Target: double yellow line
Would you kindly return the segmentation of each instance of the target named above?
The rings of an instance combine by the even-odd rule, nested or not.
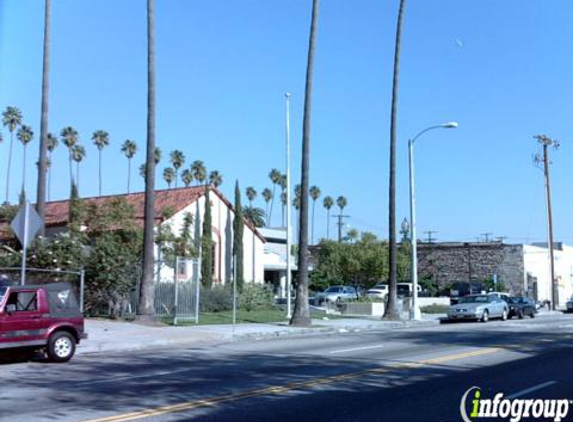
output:
[[[194,400],[177,404],[147,409],[139,411],[90,420],[84,422],[124,422],[174,413],[205,407],[212,407],[219,404],[253,397],[282,394],[290,391],[310,388],[321,385],[337,383],[372,375],[387,373],[394,370],[402,370],[419,368],[439,364],[446,362],[465,359],[492,354],[503,350],[503,348],[487,348],[478,350],[412,362],[403,363],[356,372],[313,379],[312,380],[289,383],[282,386],[274,386],[265,388],[249,390],[243,392],[215,397],[206,399]]]

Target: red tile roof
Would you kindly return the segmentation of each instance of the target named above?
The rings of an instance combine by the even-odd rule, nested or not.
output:
[[[168,207],[172,208],[174,212],[178,212],[204,195],[205,190],[204,186],[200,186],[161,190],[155,191],[155,219],[160,222],[162,211]],[[112,199],[120,197],[124,198],[126,202],[132,205],[135,211],[135,215],[136,219],[142,221],[144,218],[144,192],[139,192],[130,194],[114,195],[86,198],[81,198],[85,203],[100,206]],[[45,227],[66,225],[68,221],[69,211],[69,200],[46,202]]]
[[[205,194],[205,186],[197,186],[158,190],[155,191],[155,219],[158,224],[162,219],[162,211],[166,208],[170,208],[176,213],[193,203]],[[144,213],[144,192],[125,194],[96,197],[81,198],[85,203],[100,206],[112,199],[121,197],[134,207],[136,220],[139,224],[143,225]],[[51,227],[66,226],[68,222],[69,212],[69,200],[46,202],[45,227]],[[216,187],[210,186],[210,192],[218,196],[229,208],[233,209],[233,206]],[[0,223],[0,238],[4,238],[10,237],[11,232],[6,223]],[[245,220],[245,224],[264,242],[264,238],[249,221]]]

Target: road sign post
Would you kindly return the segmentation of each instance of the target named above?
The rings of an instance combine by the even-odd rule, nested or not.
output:
[[[27,249],[43,225],[43,221],[33,207],[32,208],[27,200],[21,208],[12,222],[11,227],[19,240],[22,246],[21,277],[20,284],[23,285],[25,284]]]

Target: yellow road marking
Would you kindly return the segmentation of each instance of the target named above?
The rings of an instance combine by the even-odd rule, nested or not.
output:
[[[487,348],[478,350],[428,359],[415,362],[408,362],[391,365],[386,367],[374,368],[352,373],[324,377],[311,380],[294,382],[283,385],[245,391],[240,393],[225,395],[207,399],[201,399],[128,413],[90,420],[85,422],[124,422],[151,417],[195,409],[202,407],[211,407],[221,403],[229,402],[252,397],[279,394],[283,394],[290,391],[322,385],[337,383],[370,375],[374,375],[389,372],[393,370],[410,369],[414,369],[438,364],[451,361],[464,359],[492,354],[504,350],[501,348]]]

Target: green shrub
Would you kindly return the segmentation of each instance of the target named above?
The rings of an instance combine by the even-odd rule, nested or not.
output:
[[[274,296],[271,289],[262,285],[252,283],[244,284],[239,297],[239,308],[243,310],[248,311],[271,309],[274,307]]]
[[[201,288],[200,307],[201,312],[217,312],[232,310],[233,301],[232,292],[228,289],[222,286],[213,286],[209,289],[205,288]]]
[[[420,308],[422,313],[433,314],[438,314],[447,313],[449,306],[445,305],[431,304],[433,305],[424,306]]]

